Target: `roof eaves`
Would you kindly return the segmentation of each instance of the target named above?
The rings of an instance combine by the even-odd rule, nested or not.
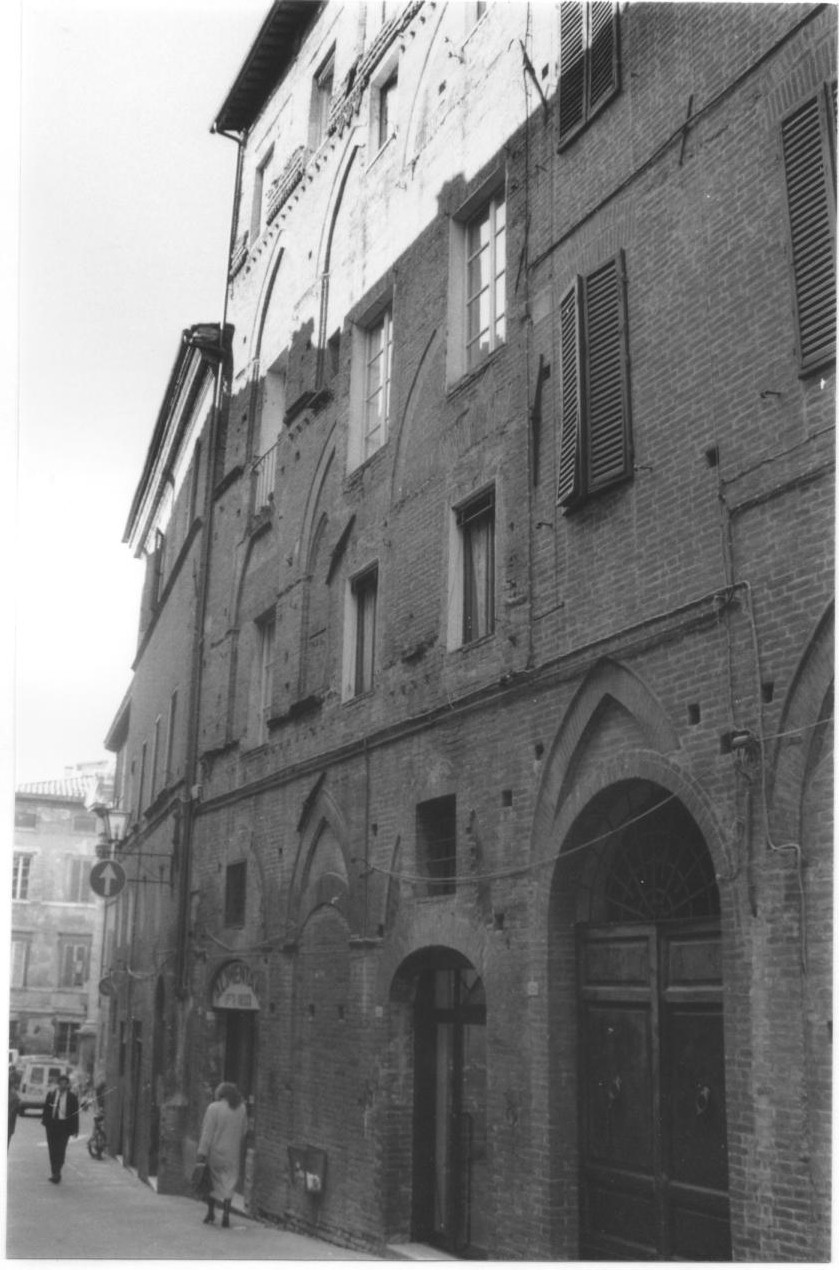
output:
[[[321,9],[323,0],[275,0],[258,33],[211,127],[211,131],[221,133],[244,133],[252,125],[285,70],[296,55],[299,38]]]

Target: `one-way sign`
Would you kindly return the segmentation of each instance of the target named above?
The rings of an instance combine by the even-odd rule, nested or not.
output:
[[[110,860],[98,861],[92,868],[90,875],[90,885],[94,892],[102,898],[112,898],[120,893],[126,883],[126,874],[122,865],[116,861]]]

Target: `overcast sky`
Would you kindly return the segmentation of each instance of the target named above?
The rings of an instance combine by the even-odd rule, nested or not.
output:
[[[103,757],[105,735],[131,679],[143,568],[122,541],[127,515],[183,327],[221,318],[235,166],[235,144],[208,131],[269,6],[269,0],[100,0],[22,0],[16,26],[6,16],[0,36],[19,36],[18,89],[5,83],[6,125],[19,109],[19,200],[16,262],[18,271],[16,438],[15,523],[0,526],[12,542],[16,584],[13,673],[15,784],[61,776],[66,765]]]

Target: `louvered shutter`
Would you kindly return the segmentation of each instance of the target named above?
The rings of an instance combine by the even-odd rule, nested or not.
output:
[[[802,370],[811,368],[835,357],[835,197],[827,120],[821,99],[815,96],[786,119],[781,127],[790,224],[794,285]]]
[[[614,3],[598,0],[590,5],[589,72],[588,101],[589,113],[593,112],[617,87],[617,13]]]
[[[575,0],[564,0],[560,5],[560,45],[559,68],[559,137],[561,142],[581,124],[585,116],[585,19],[584,4]]]
[[[593,493],[628,475],[630,459],[628,416],[628,381],[626,361],[625,316],[622,258],[614,258],[584,280],[584,319],[586,362],[585,435],[585,485],[587,493]]]
[[[568,507],[578,500],[581,494],[580,473],[581,455],[580,448],[582,386],[581,381],[580,320],[580,279],[576,279],[573,285],[560,301],[560,406],[561,410],[559,468],[557,491],[557,502]]]

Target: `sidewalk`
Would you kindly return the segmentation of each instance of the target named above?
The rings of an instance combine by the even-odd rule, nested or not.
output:
[[[7,1259],[164,1260],[214,1260],[373,1261],[374,1257],[302,1235],[291,1233],[234,1212],[229,1230],[202,1224],[206,1206],[191,1198],[159,1195],[113,1158],[91,1159],[86,1143],[89,1126],[84,1123],[78,1140],[71,1140],[60,1186],[48,1184],[48,1162],[44,1130],[33,1114],[20,1120],[8,1151],[6,1251]]]

